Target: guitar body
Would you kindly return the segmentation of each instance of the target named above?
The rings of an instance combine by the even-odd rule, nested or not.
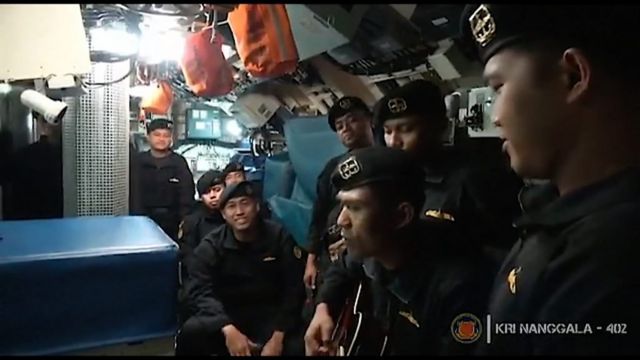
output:
[[[357,287],[352,297],[347,300],[336,323],[336,327],[331,340],[336,347],[336,355],[341,356],[381,356],[385,354],[388,339],[385,332],[373,316],[373,309],[371,305],[371,295],[367,286],[362,281]]]

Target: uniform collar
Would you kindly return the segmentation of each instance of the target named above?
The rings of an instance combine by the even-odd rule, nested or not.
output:
[[[263,221],[259,220],[258,227],[259,236],[254,242],[245,244],[241,243],[236,239],[230,226],[227,224],[221,225],[224,227],[222,235],[223,239],[222,244],[224,248],[232,250],[238,250],[248,248],[262,250],[267,248],[267,236],[268,236],[266,227]]]
[[[515,226],[525,228],[540,226],[545,227],[559,227],[573,222],[595,212],[623,203],[640,201],[640,167],[632,167],[606,179],[578,190],[567,195],[556,198],[545,206],[541,206],[530,213],[526,214],[516,221]],[[548,193],[553,189],[548,187],[547,191],[543,191],[539,196],[553,198]],[[538,201],[537,196],[530,201]]]
[[[404,303],[407,304],[413,299],[424,283],[425,277],[429,275],[430,269],[429,263],[424,255],[432,253],[429,251],[423,251],[423,247],[421,246],[422,240],[418,238],[418,231],[416,230],[411,236],[416,237],[411,241],[416,241],[417,244],[415,254],[419,256],[412,257],[407,264],[396,270],[391,271],[387,270],[375,259],[368,258],[363,261],[363,269],[366,276],[382,284],[399,299]]]
[[[425,181],[429,183],[438,184],[442,183],[451,170],[452,166],[457,165],[460,161],[458,152],[453,149],[441,148],[438,154],[436,154],[429,160],[423,163],[423,169],[425,173]]]
[[[216,209],[217,210],[211,210],[200,201],[199,204],[198,211],[202,214],[205,219],[211,222],[218,222],[223,223],[224,221],[220,211]]]

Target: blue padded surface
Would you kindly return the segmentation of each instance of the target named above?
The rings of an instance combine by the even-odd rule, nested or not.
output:
[[[295,176],[291,162],[289,160],[289,156],[287,152],[275,155],[269,158],[265,162],[265,172],[263,186],[263,199],[266,201],[275,195],[277,195],[288,199],[291,195],[294,184]]]
[[[315,200],[316,196],[316,184],[317,178],[329,159],[347,151],[339,141],[336,135],[329,127],[326,116],[320,117],[308,117],[288,119],[284,125],[285,135],[288,151],[297,179],[302,190],[307,194],[310,199]]]
[[[278,222],[284,226],[287,231],[291,234],[298,245],[307,248],[308,239],[307,238],[309,224],[311,220],[311,205],[309,205],[283,198],[279,196],[273,196],[268,201],[272,211],[272,215]]]
[[[178,247],[154,222],[145,217],[83,217],[65,219],[0,222],[0,277],[2,284],[0,295],[0,354],[20,354],[31,355],[63,353],[110,345],[140,341],[173,335],[176,329],[177,263]]]

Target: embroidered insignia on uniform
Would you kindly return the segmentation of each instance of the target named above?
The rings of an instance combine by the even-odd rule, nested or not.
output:
[[[302,251],[298,246],[294,246],[293,251],[294,256],[298,259],[301,259],[302,257]]]
[[[178,239],[182,239],[183,233],[183,228],[184,220],[180,222],[178,230],[178,235],[177,233]]]
[[[406,101],[402,98],[393,98],[388,101],[387,105],[390,112],[395,114],[398,113],[405,111],[407,109],[407,105]]]
[[[484,47],[494,38],[496,31],[496,26],[495,21],[486,5],[481,5],[472,14],[469,19],[472,33],[476,42],[480,44],[480,46]]]
[[[425,216],[430,217],[446,220],[450,221],[455,222],[455,218],[451,215],[445,212],[443,212],[439,210],[428,210],[425,212]]]
[[[407,319],[410,323],[414,325],[415,327],[420,328],[420,324],[417,321],[413,316],[411,312],[399,311],[399,315],[400,315]]]
[[[339,105],[341,108],[346,110],[350,108],[351,107],[351,103],[350,99],[342,99],[339,103]]]
[[[266,257],[262,260],[265,262],[273,261],[277,259],[274,257]]]
[[[179,179],[175,178],[171,178],[170,177],[169,182],[174,183],[179,183],[180,181]]]
[[[339,173],[341,177],[345,180],[347,180],[361,171],[360,165],[356,159],[352,156],[347,159],[339,165]]]
[[[523,268],[519,267],[517,268],[512,269],[507,278],[507,280],[509,287],[510,292],[515,295],[517,290],[517,277],[520,272]]]

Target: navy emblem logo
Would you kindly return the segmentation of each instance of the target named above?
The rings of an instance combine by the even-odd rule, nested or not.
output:
[[[347,180],[361,171],[361,166],[354,157],[350,157],[339,165],[339,173],[341,177],[345,180]]]
[[[451,333],[455,340],[461,343],[466,344],[470,344],[478,340],[482,333],[482,325],[479,319],[475,315],[468,313],[464,313],[459,315],[452,321],[451,328]]]
[[[340,100],[339,105],[341,108],[346,110],[350,108],[351,106],[351,100],[347,98],[345,99]]]
[[[395,114],[398,113],[405,111],[407,109],[407,105],[406,101],[402,98],[393,98],[388,101],[387,105],[390,112]]]
[[[496,31],[496,26],[495,21],[486,5],[481,5],[474,12],[469,19],[471,30],[475,40],[480,46],[484,47],[494,38]]]

